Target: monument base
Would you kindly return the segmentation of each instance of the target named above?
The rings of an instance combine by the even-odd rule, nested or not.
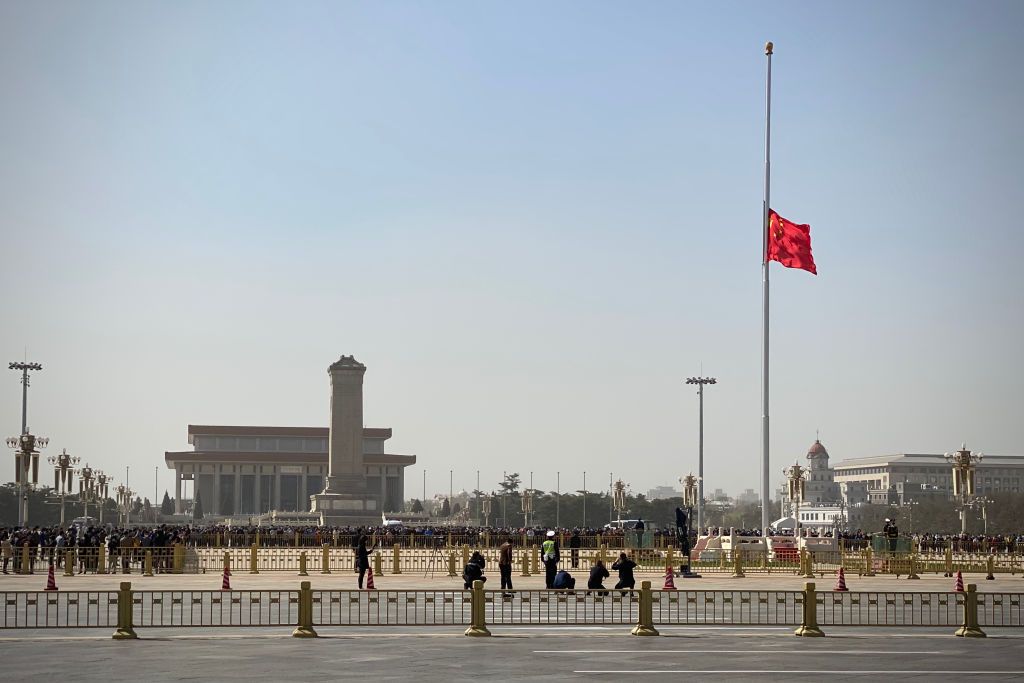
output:
[[[382,522],[380,507],[376,497],[365,494],[330,493],[325,492],[310,496],[311,504],[310,512],[321,516],[321,524],[328,526],[379,526]]]

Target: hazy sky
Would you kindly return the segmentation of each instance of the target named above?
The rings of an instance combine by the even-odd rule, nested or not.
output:
[[[683,380],[702,371],[720,380],[705,393],[707,488],[759,488],[764,41],[774,40],[773,205],[786,218],[810,224],[819,276],[772,266],[772,474],[805,453],[818,430],[833,459],[901,452],[943,452],[961,444],[1000,455],[1024,453],[1022,166],[1024,145],[1020,2],[825,3],[399,2],[7,2],[0,5],[0,218],[5,256],[0,274],[3,359],[43,362],[30,390],[30,428],[121,480],[126,464],[143,495],[173,486],[162,452],[186,449],[186,424],[328,425],[328,365],[344,352],[366,363],[366,425],[394,427],[389,452],[417,454],[406,491],[418,497],[425,466],[429,492],[474,486],[477,469],[487,490],[509,469],[550,490],[560,469],[563,490],[606,485],[610,471],[643,492],[697,468],[697,398]],[[7,370],[0,407],[6,437],[20,430],[19,376]],[[11,457],[1,479],[14,478]]]

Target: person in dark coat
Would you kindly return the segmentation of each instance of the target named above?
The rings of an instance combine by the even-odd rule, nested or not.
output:
[[[559,570],[556,575],[553,584],[553,589],[574,589],[576,581],[566,570]]]
[[[600,559],[597,559],[590,571],[587,588],[590,589],[604,589],[603,580],[610,576],[609,572],[604,562]],[[601,590],[597,595],[605,596],[609,592]]]
[[[479,580],[486,583],[486,577],[482,575],[486,564],[486,560],[479,551],[475,551],[472,555],[468,563],[465,565],[463,575],[465,589],[472,589],[474,581]]]
[[[627,557],[626,553],[622,552],[618,560],[612,565],[612,569],[618,571],[619,580],[614,587],[616,589],[635,589],[635,580],[633,571],[637,564]],[[625,590],[622,594],[625,595]]]
[[[369,550],[367,547],[368,538],[364,535],[360,535],[355,552],[356,556],[356,568],[358,572],[358,585],[359,589],[363,589],[364,578],[366,571],[370,569],[369,556]]]
[[[573,533],[569,540],[569,544],[571,559],[571,568],[575,569],[579,568],[579,552],[581,545],[581,540],[578,528],[574,529]]]

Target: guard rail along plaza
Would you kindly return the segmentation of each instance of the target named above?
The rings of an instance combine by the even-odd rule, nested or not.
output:
[[[313,590],[310,581],[303,581],[297,590],[135,590],[130,582],[122,582],[117,591],[4,592],[0,626],[5,629],[112,628],[114,639],[136,639],[136,629],[227,626],[292,627],[296,637],[315,637],[317,627],[400,626],[464,626],[466,635],[488,636],[491,628],[512,625],[631,625],[633,635],[658,635],[657,627],[673,625],[793,626],[797,636],[819,636],[829,627],[927,626],[956,628],[956,636],[984,637],[986,628],[1024,626],[1020,593],[978,593],[973,583],[963,592],[819,592],[810,581],[799,591],[715,590],[652,590],[650,581],[643,581],[639,590],[485,590],[478,580],[471,590]]]

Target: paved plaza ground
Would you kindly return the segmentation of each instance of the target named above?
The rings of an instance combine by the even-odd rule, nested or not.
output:
[[[61,590],[115,590],[121,581],[131,581],[136,590],[213,590],[221,588],[221,575],[217,573],[175,575],[167,574],[144,577],[136,569],[132,574],[102,575],[89,574],[66,577],[58,570],[55,581]],[[350,572],[336,572],[326,575],[311,570],[308,577],[300,577],[294,572],[263,572],[257,575],[248,574],[245,569],[235,569],[231,577],[231,586],[237,590],[255,590],[298,589],[300,581],[309,580],[315,590],[345,590],[357,588],[356,574]],[[685,580],[679,578],[675,580],[677,588],[688,590],[800,590],[808,580],[790,573],[749,574],[744,579],[732,579],[729,574],[708,574],[699,579]],[[954,580],[938,574],[921,574],[921,580],[909,580],[891,575],[861,577],[849,572],[846,576],[847,586],[853,591],[891,591],[947,592],[953,590]],[[377,589],[408,590],[449,590],[462,588],[462,580],[447,576],[447,571],[426,576],[421,572],[405,572],[399,575],[375,576]],[[996,574],[995,580],[987,581],[983,573],[964,575],[964,583],[976,583],[979,591],[1024,593],[1024,575]],[[0,575],[0,591],[42,590],[46,584],[46,573],[38,573],[30,575]],[[544,585],[543,575],[523,577],[513,575],[513,585],[519,589],[542,589]],[[819,590],[832,590],[836,581],[835,573],[826,573],[813,579]],[[637,581],[651,580],[653,589],[662,588],[663,576],[637,574]],[[486,588],[498,589],[500,585],[497,571],[488,571]],[[578,579],[577,587],[585,587],[587,574],[582,570],[572,572]],[[604,584],[612,587],[616,580],[614,576]]]
[[[321,681],[342,679],[452,681],[586,679],[678,680],[684,675],[712,681],[875,680],[947,680],[1019,681],[1024,674],[1024,629],[998,629],[986,639],[958,639],[946,628],[833,629],[825,639],[797,639],[788,628],[666,627],[657,639],[628,636],[628,628],[618,627],[505,627],[491,638],[468,638],[448,628],[378,628],[320,629],[320,639],[298,639],[265,629],[227,629],[151,630],[135,641],[114,641],[96,630],[0,632],[7,680],[61,680],[73,672],[74,681],[105,681],[117,676],[150,681]]]

